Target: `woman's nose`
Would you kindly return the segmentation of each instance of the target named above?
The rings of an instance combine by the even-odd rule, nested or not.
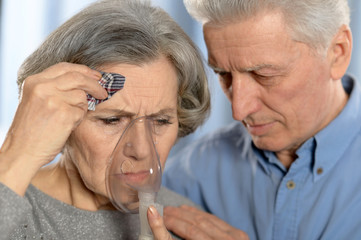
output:
[[[125,136],[123,134],[124,146],[123,144],[124,151],[124,155],[129,158],[139,161],[144,160],[153,156],[154,146],[151,128],[150,123],[145,118],[135,119],[126,131]]]

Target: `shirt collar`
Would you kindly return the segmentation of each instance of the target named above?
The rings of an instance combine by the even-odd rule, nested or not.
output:
[[[257,157],[258,161],[260,165],[266,173],[266,174],[270,175],[271,174],[270,165],[271,164],[275,166],[281,170],[283,172],[287,172],[287,170],[283,164],[278,160],[274,152],[269,151],[265,150],[261,150],[256,147],[252,141],[252,146],[253,150]]]
[[[361,127],[360,121],[361,117],[361,89],[359,83],[354,79],[349,76],[344,76],[342,83],[345,90],[349,95],[349,99],[343,110],[341,112],[331,123],[318,133],[315,136],[316,141],[315,160],[312,171],[313,171],[314,181],[316,181],[326,174],[341,158],[346,150],[358,133]]]

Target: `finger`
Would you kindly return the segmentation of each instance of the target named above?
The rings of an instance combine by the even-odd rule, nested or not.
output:
[[[61,91],[67,91],[71,90],[78,89],[82,90],[89,94],[98,99],[103,99],[107,97],[107,93],[105,89],[100,85],[98,81],[101,78],[91,78],[88,76],[78,72],[67,72],[60,76],[59,76],[55,79],[56,83],[57,89]]]
[[[171,240],[172,238],[165,226],[162,218],[154,206],[150,206],[148,209],[147,213],[148,221],[154,235],[155,239],[160,240]]]
[[[77,72],[81,73],[90,77],[93,77],[99,79],[101,78],[101,73],[98,71],[90,68],[84,65],[71,63],[63,62],[56,64],[46,69],[42,72],[43,76],[47,78],[53,78],[64,74],[68,72]]]
[[[206,212],[200,210],[194,207],[186,205],[182,205],[180,208],[191,213],[196,214],[205,218],[209,221],[211,221],[213,224],[217,226],[224,231],[228,231],[228,230],[233,227],[227,223],[219,218],[213,215]]]
[[[199,227],[199,223],[195,216],[189,212],[183,211],[177,207],[164,207],[164,219],[165,225],[167,229],[173,232],[177,235],[185,239],[189,239],[190,240],[194,239],[205,240],[211,240],[212,238],[208,235],[206,231],[204,231]]]
[[[67,104],[74,107],[79,107],[85,111],[87,110],[87,95],[85,91],[80,89],[62,90],[57,89],[63,87],[61,82],[51,79],[53,80],[47,81],[43,81],[39,80],[36,84],[33,84],[35,80],[31,82],[31,84],[25,86],[24,90],[24,94],[21,101],[29,107],[34,108],[39,108],[37,107],[48,109],[53,111],[58,109],[62,104]],[[29,104],[33,102],[35,104]],[[102,87],[98,84],[100,88]],[[32,80],[32,78],[29,79]]]
[[[87,94],[82,90],[73,90],[71,91],[63,92],[59,97],[63,102],[71,106],[76,107],[83,109],[83,111],[87,112],[88,108]]]
[[[50,67],[42,72],[31,76],[26,79],[24,83],[24,88],[32,89],[33,86],[37,86],[40,83],[46,83],[55,84],[58,90],[65,91],[76,89],[80,89],[90,94],[94,97],[98,99],[103,99],[107,97],[107,93],[105,89],[100,86],[99,81],[101,77],[101,73],[88,67],[84,65],[65,63],[60,63]],[[46,88],[51,90],[51,87]]]
[[[240,239],[244,240],[249,239],[246,233],[238,229],[233,227],[221,219],[213,215],[206,212],[200,210],[192,206],[182,205],[177,211],[184,213],[183,217],[196,219],[198,226],[201,230],[206,232],[215,239]]]

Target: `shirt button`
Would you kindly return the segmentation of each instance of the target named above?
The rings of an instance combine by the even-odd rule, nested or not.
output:
[[[287,188],[291,190],[295,188],[296,185],[295,185],[294,181],[291,180],[286,183]]]
[[[320,175],[323,173],[323,168],[321,167],[320,166],[317,170],[317,174]]]

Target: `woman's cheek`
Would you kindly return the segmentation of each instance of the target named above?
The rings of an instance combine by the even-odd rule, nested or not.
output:
[[[174,131],[176,132],[172,134],[171,135],[164,139],[164,141],[161,141],[162,144],[157,143],[155,146],[160,157],[160,161],[163,169],[169,154],[176,141],[177,137],[178,131]]]

